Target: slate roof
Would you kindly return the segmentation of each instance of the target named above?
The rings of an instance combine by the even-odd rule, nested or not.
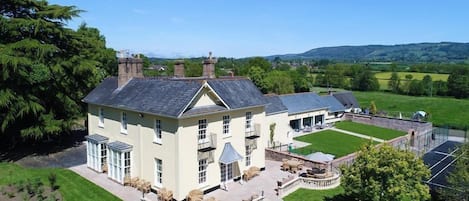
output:
[[[265,105],[265,100],[263,95],[254,84],[250,80],[245,78],[243,79],[236,78],[238,79],[218,79],[208,80],[208,83],[221,98],[231,109],[235,109],[263,105]]]
[[[316,111],[322,109],[326,109],[330,107],[323,101],[323,100],[320,96],[315,93],[309,92],[307,93],[300,93],[284,95],[279,96],[284,106],[285,105],[288,109],[288,111],[289,115],[306,112],[311,111]]]
[[[209,85],[231,109],[235,109],[265,105],[264,98],[262,94],[250,80],[246,79],[196,79],[192,78],[182,79],[135,78],[131,79],[126,85],[117,90],[117,77],[112,77],[106,79],[83,99],[84,102],[94,104],[118,108],[176,118],[182,115],[183,111],[203,85],[206,80]],[[200,111],[190,111],[190,107],[187,112],[198,115]]]
[[[288,112],[288,108],[284,105],[283,104],[280,98],[276,95],[267,95],[265,96],[264,96],[267,104],[265,108],[266,115],[271,115],[286,112]]]
[[[346,109],[342,104],[342,103],[338,101],[335,97],[330,95],[325,95],[327,96],[321,96],[321,97],[326,104],[329,105],[329,112],[338,112],[342,111],[342,112],[346,110]]]
[[[98,134],[95,134],[86,136],[85,137],[87,140],[92,142],[96,144],[106,143],[107,142],[109,138],[106,137]]]
[[[353,94],[349,91],[344,91],[346,92],[340,92],[331,94],[338,100],[338,101],[342,103],[342,105],[346,108],[350,108],[354,107],[355,108],[359,108],[360,106],[357,100]]]
[[[108,148],[116,151],[123,152],[132,150],[133,146],[123,142],[117,141],[115,141],[107,144]]]

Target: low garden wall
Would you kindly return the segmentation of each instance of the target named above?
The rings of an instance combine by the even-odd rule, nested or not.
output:
[[[302,188],[314,190],[321,190],[332,189],[338,187],[340,184],[340,179],[341,175],[339,171],[337,169],[333,169],[333,176],[329,178],[320,179],[316,178],[298,177],[294,178],[288,182],[284,183],[278,187],[277,192],[280,197],[284,197],[300,188]]]
[[[344,118],[346,120],[351,120],[349,121],[360,123],[382,127],[407,132],[410,130],[414,130],[417,135],[431,131],[433,127],[431,122],[425,122],[410,120],[402,119],[387,117],[374,116],[366,115],[359,114],[347,113]]]
[[[292,153],[280,151],[269,149],[265,149],[265,159],[269,160],[278,161],[282,161],[282,159],[287,159],[289,160],[293,158],[299,159],[300,161],[304,161],[304,166],[309,167],[324,167],[328,165],[327,163],[317,161],[313,161],[306,158],[302,156]]]

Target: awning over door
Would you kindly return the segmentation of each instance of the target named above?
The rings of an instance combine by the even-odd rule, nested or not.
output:
[[[224,148],[219,160],[220,162],[221,163],[226,164],[230,164],[236,161],[243,159],[243,158],[234,148],[231,144],[230,142],[226,143],[225,142]]]

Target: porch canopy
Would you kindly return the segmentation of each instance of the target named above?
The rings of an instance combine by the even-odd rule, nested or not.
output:
[[[220,157],[219,162],[225,164],[230,164],[236,161],[243,159],[243,158],[234,148],[229,141],[228,143],[225,143],[223,151]]]

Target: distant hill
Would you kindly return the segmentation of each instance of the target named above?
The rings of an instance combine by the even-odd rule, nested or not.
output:
[[[442,43],[420,43],[412,44],[390,45],[376,45],[354,46],[325,47],[312,49],[303,53],[296,54],[274,55],[266,57],[267,59],[272,60],[276,57],[279,57],[284,60],[293,59],[315,59],[313,60],[325,59],[341,61],[372,61],[387,62],[387,61],[398,62],[469,62],[469,43],[440,42]]]

